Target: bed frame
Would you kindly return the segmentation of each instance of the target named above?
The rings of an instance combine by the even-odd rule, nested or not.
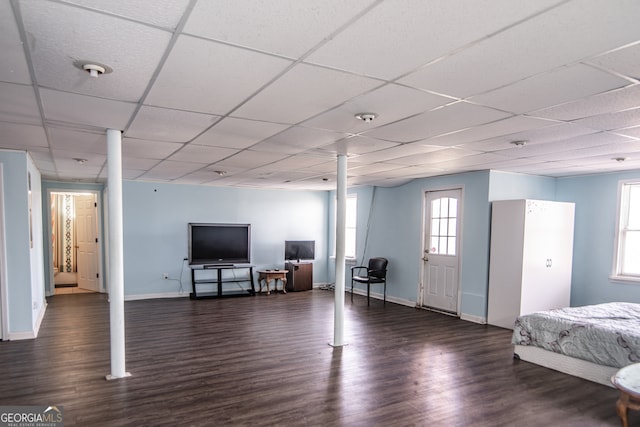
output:
[[[514,357],[529,362],[542,366],[608,386],[612,388],[611,378],[620,368],[600,365],[594,363],[545,350],[537,347],[530,346],[514,345]]]

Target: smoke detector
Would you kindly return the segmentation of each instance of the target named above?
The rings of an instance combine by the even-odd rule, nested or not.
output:
[[[365,122],[368,123],[372,122],[377,116],[377,114],[373,113],[360,113],[355,115],[356,118]]]
[[[509,142],[517,147],[522,147],[528,143],[528,141],[526,140],[517,140]]]
[[[113,70],[112,68],[106,65],[91,61],[84,61],[79,60],[74,62],[75,67],[87,72],[91,77],[96,78],[103,74],[110,74]]]

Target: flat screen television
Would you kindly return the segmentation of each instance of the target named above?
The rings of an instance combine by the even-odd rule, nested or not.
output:
[[[188,247],[189,253],[188,259],[190,265],[223,265],[246,264],[250,263],[251,247],[251,228],[250,224],[193,223],[188,223],[188,238],[189,242]]]
[[[313,260],[315,257],[315,241],[291,241],[287,240],[289,241],[285,241],[285,260]]]

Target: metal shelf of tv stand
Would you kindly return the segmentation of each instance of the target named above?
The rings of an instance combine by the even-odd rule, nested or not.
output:
[[[192,284],[192,292],[190,295],[190,299],[213,298],[217,298],[243,296],[254,296],[256,293],[253,278],[253,265],[219,265],[205,265],[200,268],[191,268]],[[248,278],[222,278],[222,271],[231,269],[235,270],[248,269],[249,274]],[[230,291],[223,291],[223,284],[228,283],[241,283],[246,282],[250,284],[250,288],[246,289]],[[216,278],[196,279],[196,271],[217,270]],[[200,284],[217,284],[217,291],[198,292],[196,286]]]

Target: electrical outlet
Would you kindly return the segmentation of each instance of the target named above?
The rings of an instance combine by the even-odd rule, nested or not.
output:
[[[162,275],[163,279],[169,279],[169,274],[167,273],[163,273]]]

